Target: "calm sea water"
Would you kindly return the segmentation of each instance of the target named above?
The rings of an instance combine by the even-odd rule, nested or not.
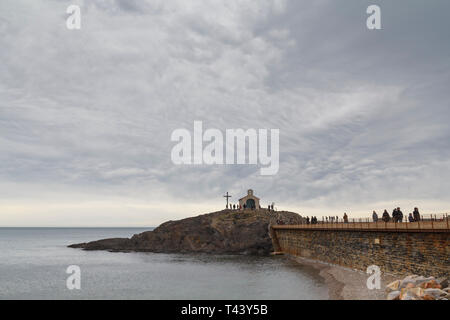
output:
[[[127,237],[146,230],[131,228],[0,228],[0,299],[328,299],[326,286],[315,270],[298,264],[282,256],[270,257],[165,254],[141,253],[114,253],[99,251],[86,251],[65,247],[70,244],[112,237]],[[81,290],[67,290],[66,285],[66,268],[70,265],[78,265],[81,269]]]

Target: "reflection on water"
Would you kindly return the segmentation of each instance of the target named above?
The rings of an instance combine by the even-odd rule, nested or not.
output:
[[[68,244],[113,237],[127,237],[145,230],[129,228],[0,228],[0,299],[328,299],[327,289],[316,271],[309,267],[300,265],[282,256],[262,257],[227,255],[213,255],[133,253],[113,253],[101,251],[89,251],[67,248]],[[66,290],[66,280],[68,276],[65,272],[68,265],[79,265],[81,269],[81,290]]]

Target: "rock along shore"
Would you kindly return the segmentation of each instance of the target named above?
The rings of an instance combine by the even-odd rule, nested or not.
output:
[[[440,278],[417,276],[419,275],[410,275],[401,280],[397,280],[387,285],[386,290],[388,291],[387,300],[450,300],[450,291],[449,282],[447,277]]]
[[[285,211],[275,212],[261,209],[244,211],[230,210],[225,210],[176,221],[168,221],[153,230],[137,234],[130,238],[118,238],[106,239],[83,243],[68,245],[72,248],[81,248],[85,250],[103,250],[125,252],[135,251],[140,252],[175,253],[201,253],[224,254],[246,254],[265,255],[274,251],[270,234],[270,225],[275,224],[277,220],[281,221],[286,224],[300,224],[303,219],[299,214]]]

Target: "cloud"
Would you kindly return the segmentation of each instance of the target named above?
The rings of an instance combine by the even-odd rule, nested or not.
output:
[[[445,191],[449,189],[449,119],[450,44],[445,38],[449,23],[445,15],[450,5],[435,1],[380,1],[383,31],[368,31],[365,26],[367,1],[349,1],[344,4],[333,1],[270,1],[266,0],[194,1],[99,1],[39,1],[7,0],[0,3],[0,190],[4,195],[2,212],[26,204],[15,216],[14,224],[65,223],[67,215],[76,214],[98,226],[105,212],[111,212],[117,225],[127,223],[130,212],[124,202],[155,209],[148,213],[153,223],[193,213],[179,211],[179,203],[204,208],[206,203],[213,209],[222,208],[222,192],[231,191],[235,200],[250,187],[267,203],[274,201],[282,208],[327,212],[346,211],[356,215],[371,211],[374,204],[423,203],[426,210],[446,210],[450,201]],[[280,128],[280,172],[274,177],[261,177],[256,166],[174,166],[170,159],[172,131],[179,128],[193,129],[193,120],[202,120],[205,128],[231,129],[236,128]],[[65,28],[65,8],[74,2],[82,6],[82,30],[70,31]],[[42,213],[49,204],[57,211],[57,199],[64,199],[64,210],[50,217]],[[81,199],[87,203],[109,203],[94,208],[74,206]],[[12,225],[11,215],[0,214],[0,225]]]

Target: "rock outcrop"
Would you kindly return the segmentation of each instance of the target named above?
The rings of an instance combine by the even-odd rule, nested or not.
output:
[[[388,291],[387,300],[450,300],[450,291],[448,279],[444,278],[435,279],[434,277],[426,277],[414,275],[410,275],[402,280],[395,281],[386,286]]]
[[[128,251],[171,253],[206,253],[223,254],[227,253],[234,254],[257,254],[261,255],[268,254],[274,250],[270,234],[270,225],[279,222],[286,224],[299,224],[304,219],[296,213],[283,211],[275,212],[262,209],[258,210],[237,211],[233,210],[225,210],[177,221],[170,221],[162,224],[154,230],[135,235],[131,238],[117,238],[100,240],[91,242],[71,245],[68,247],[89,250]]]

